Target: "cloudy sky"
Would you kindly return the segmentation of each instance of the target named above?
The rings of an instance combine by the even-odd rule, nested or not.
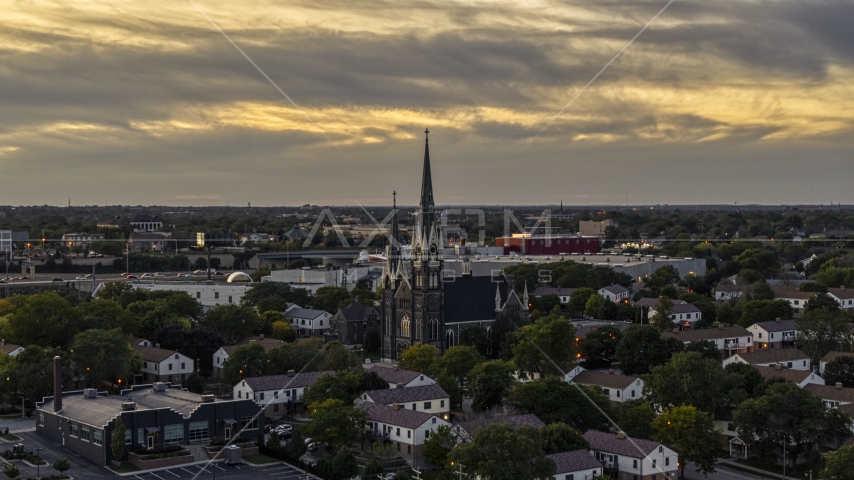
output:
[[[515,0],[495,1],[295,0],[274,2],[194,1],[303,111],[294,107],[189,1],[0,1],[0,204],[175,204],[179,205],[386,204],[396,189],[403,204],[417,202],[425,126],[429,127],[436,199],[441,204],[637,204],[674,203],[854,203],[854,4],[841,0],[676,0],[631,46],[538,137],[537,132],[666,4],[668,0]]]

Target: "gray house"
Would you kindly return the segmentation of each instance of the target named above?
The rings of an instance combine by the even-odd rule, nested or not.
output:
[[[62,444],[83,457],[99,465],[107,465],[112,459],[110,444],[116,419],[120,417],[126,429],[125,440],[125,454],[166,445],[182,445],[205,444],[214,439],[228,439],[236,436],[262,439],[265,419],[262,409],[251,400],[219,400],[210,395],[197,395],[167,383],[157,383],[153,385],[138,385],[112,396],[94,389],[56,393],[36,405],[36,433]],[[62,376],[55,359],[55,375]],[[62,387],[56,384],[55,392]]]
[[[373,329],[379,336],[381,327],[379,320],[380,315],[376,308],[369,306],[365,306],[358,302],[354,302],[338,310],[331,321],[333,327],[325,334],[331,339],[337,340],[343,344],[351,348],[361,348],[364,341],[365,334],[369,329]]]

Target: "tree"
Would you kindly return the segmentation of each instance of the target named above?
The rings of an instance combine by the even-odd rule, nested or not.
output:
[[[611,325],[606,325],[590,330],[585,337],[580,343],[579,348],[582,357],[589,362],[597,362],[602,361],[610,363],[613,359],[618,345],[622,337],[622,333],[618,328]]]
[[[832,429],[828,422],[828,410],[820,399],[790,382],[782,382],[769,385],[764,395],[744,401],[733,413],[733,423],[742,438],[754,438],[752,445],[754,453],[761,458],[779,458],[781,445],[785,445],[788,462],[796,467],[800,456],[805,452],[810,451],[823,441],[827,440],[828,431]]]
[[[362,383],[362,378],[360,374],[355,372],[341,372],[334,375],[330,374],[326,374],[317,379],[314,384],[307,388],[302,399],[307,406],[316,403],[320,403],[328,399],[336,399],[341,401],[346,404],[351,404],[364,390],[359,389]]]
[[[678,270],[674,267],[670,265],[666,265],[655,270],[644,282],[644,288],[654,297],[658,297],[662,295],[664,289],[673,285],[679,281],[680,277]]]
[[[820,359],[830,351],[838,349],[848,335],[850,323],[846,315],[842,312],[833,312],[822,310],[812,310],[805,313],[795,321],[798,328],[798,340],[804,353],[810,356],[814,365],[818,364]]]
[[[70,462],[64,458],[59,458],[53,462],[53,468],[59,472],[61,476],[65,474],[63,473],[67,471],[71,468]]]
[[[854,445],[848,445],[841,448],[834,452],[828,453],[825,457],[825,466],[823,471],[819,474],[819,478],[824,478],[836,480],[854,480],[854,469],[851,468],[854,463]]]
[[[20,475],[20,473],[19,469],[15,466],[11,464],[7,464],[4,469],[4,474],[10,479],[14,479]]]
[[[136,323],[118,302],[101,298],[82,303],[76,307],[81,316],[81,326],[85,329],[96,329],[109,330],[118,328],[128,334],[134,333],[137,329]]]
[[[320,365],[320,370],[333,370],[337,371],[358,368],[360,364],[360,358],[348,348],[336,340],[327,344],[325,348],[325,352],[323,360]]]
[[[626,375],[636,375],[648,373],[652,367],[666,363],[672,355],[682,349],[682,343],[672,338],[664,339],[658,329],[650,325],[632,325],[624,333],[615,353],[615,357]]]
[[[0,362],[4,362],[3,371],[6,382],[0,383],[0,391],[9,396],[24,396],[26,400],[34,403],[41,400],[46,396],[52,395],[53,389],[53,357],[64,354],[61,350],[53,348],[43,348],[36,346],[30,346],[14,357],[3,356]],[[65,358],[63,362],[63,376],[62,383],[66,386],[70,385],[74,373],[69,359]]]
[[[192,393],[203,394],[206,386],[204,378],[199,375],[195,372],[194,372],[188,376],[183,385]]]
[[[269,358],[263,346],[256,343],[254,344],[241,345],[234,349],[222,366],[222,376],[224,381],[229,384],[234,385],[244,378],[265,375],[267,372],[269,362]]]
[[[341,448],[336,452],[335,456],[327,460],[322,460],[317,464],[318,469],[322,472],[325,479],[332,480],[342,480],[351,478],[358,473],[358,465],[355,456],[351,450],[347,448]]]
[[[435,361],[434,367],[437,371],[450,373],[456,380],[462,389],[465,380],[474,367],[485,360],[483,356],[478,352],[476,348],[469,346],[451,346],[446,350],[444,354]]]
[[[363,342],[363,347],[366,352],[375,353],[379,353],[381,346],[381,336],[379,331],[374,328],[368,328],[365,332]]]
[[[456,444],[456,439],[449,426],[442,425],[425,440],[422,449],[422,453],[424,457],[429,463],[435,467],[441,468],[448,465],[448,455]]]
[[[126,429],[120,415],[115,421],[110,443],[110,447],[113,458],[114,465],[117,465],[121,462],[124,455],[125,447],[125,441]]]
[[[718,321],[723,324],[734,324],[739,317],[734,309],[732,304],[728,301],[723,301],[716,311]]]
[[[315,296],[312,302],[312,307],[319,310],[324,310],[328,312],[333,313],[353,302],[354,298],[346,288],[333,286],[325,286],[317,289]]]
[[[595,387],[583,386],[568,383],[558,377],[547,377],[528,383],[517,385],[507,398],[506,404],[513,408],[521,413],[533,413],[546,424],[562,422],[582,432],[591,429],[606,431],[610,428],[610,424],[606,417],[601,414],[600,409],[610,416],[612,407],[610,400]]]
[[[286,343],[268,352],[269,362],[269,370],[271,374],[283,374],[291,370],[299,371],[305,369],[305,371],[316,371],[318,368],[325,352],[321,347],[322,346],[320,340],[316,338],[306,338],[293,343]]]
[[[567,371],[575,359],[575,328],[558,311],[554,311],[530,325],[526,325],[517,331],[518,342],[512,349],[514,362],[520,372],[526,375],[536,374],[543,375],[561,375],[561,371]]]
[[[403,369],[419,372],[428,375],[432,375],[434,370],[435,364],[439,354],[438,350],[434,346],[427,344],[415,344],[405,349],[401,354],[401,358],[399,362],[399,367]]]
[[[454,411],[462,411],[463,391],[453,376],[446,372],[442,372],[436,379],[438,385],[449,395],[450,409]]]
[[[360,437],[367,419],[367,413],[337,399],[328,399],[322,402],[309,405],[311,420],[305,427],[307,435],[317,440],[325,443],[335,448],[346,448]]]
[[[504,399],[515,382],[512,366],[500,360],[495,360],[478,364],[472,369],[468,386],[468,393],[472,400],[472,409],[481,411],[490,409],[496,406],[503,405]]]
[[[260,330],[262,325],[260,317],[254,308],[248,307],[243,307],[233,304],[219,306],[212,309],[204,316],[200,323],[217,331],[223,338],[227,344],[232,345],[236,343],[243,338],[254,334]]]
[[[311,303],[312,296],[308,290],[301,288],[295,288],[285,283],[275,282],[256,282],[250,286],[241,299],[241,306],[256,307],[261,300],[271,297],[279,297],[288,302],[299,305],[306,306]]]
[[[449,458],[453,465],[459,464],[463,465],[463,471],[469,475],[491,480],[550,479],[555,474],[556,466],[554,462],[546,457],[539,431],[531,426],[516,428],[506,424],[493,424],[477,430],[471,443],[460,444],[450,452]]]
[[[722,443],[721,434],[715,428],[713,415],[709,413],[700,411],[694,407],[685,405],[666,410],[657,418],[653,422],[656,439],[674,449],[679,455],[680,478],[684,478],[684,469],[687,461],[695,463],[698,471],[707,474],[715,471],[714,464],[717,460],[717,453]]]
[[[55,347],[66,348],[70,343],[75,333],[79,330],[77,325],[79,313],[71,307],[68,301],[52,290],[31,295],[24,295],[12,297],[6,300],[12,308],[12,312],[8,319],[8,325],[11,336],[10,341],[20,345],[37,345],[43,347]]]
[[[826,293],[819,293],[813,297],[804,304],[804,313],[816,310],[824,310],[828,312],[836,312],[840,311],[840,305],[835,299]]]
[[[258,301],[255,309],[260,312],[264,312],[271,311],[279,313],[280,315],[288,309],[289,302],[285,299],[279,296],[271,296]]]
[[[722,354],[713,341],[707,340],[703,341],[690,341],[685,347],[685,352],[695,352],[700,353],[703,357],[715,360],[719,362],[722,360]]]
[[[744,303],[741,310],[741,314],[738,324],[746,328],[755,323],[766,321],[772,321],[777,318],[781,318],[785,319],[792,318],[793,312],[788,300],[752,300]]]
[[[594,318],[602,318],[602,313],[605,306],[605,298],[600,295],[597,294],[589,296],[584,308],[584,314],[589,317]]]
[[[540,429],[541,436],[544,450],[546,454],[552,454],[576,450],[589,448],[589,443],[573,428],[563,423],[558,422],[546,425]]]
[[[272,322],[271,326],[272,330],[271,338],[282,340],[288,342],[292,342],[296,341],[297,336],[294,330],[288,322],[281,320]]]
[[[648,402],[655,407],[662,409],[667,409],[685,405],[691,405],[705,412],[713,414],[721,409],[724,404],[723,392],[720,387],[726,383],[726,374],[718,361],[703,357],[699,352],[687,352],[674,355],[667,364],[653,367],[645,378],[644,393]]]
[[[635,399],[616,404],[614,408],[617,422],[626,435],[633,438],[639,438],[651,440],[654,436],[652,423],[656,416],[655,412],[647,402],[641,399]]]
[[[854,387],[854,355],[838,356],[826,364],[823,375],[825,380],[826,385],[834,385],[838,382],[842,383],[843,387]]]
[[[89,387],[100,388],[105,381],[116,381],[122,379],[127,383],[127,379],[132,379],[135,373],[142,369],[143,361],[142,357],[132,349],[125,335],[118,329],[106,331],[95,329],[82,332],[74,336],[70,358],[77,368],[79,374],[86,379],[86,383]]]
[[[655,309],[655,315],[651,320],[651,324],[661,331],[670,331],[673,327],[673,323],[671,317],[673,309],[673,301],[669,297],[661,296],[658,300]]]
[[[594,295],[598,295],[596,290],[592,288],[578,288],[572,292],[567,306],[571,311],[580,313],[584,312],[587,303],[590,297]]]
[[[486,357],[492,345],[491,339],[489,337],[489,333],[486,328],[476,325],[463,330],[460,336],[460,345],[474,347],[481,356]]]
[[[717,412],[724,416],[731,416],[732,412],[736,408],[746,399],[758,397],[763,393],[766,386],[765,380],[761,373],[751,365],[739,362],[733,362],[724,368],[726,375],[726,383],[719,388],[726,392],[723,394],[724,402],[723,410]]]

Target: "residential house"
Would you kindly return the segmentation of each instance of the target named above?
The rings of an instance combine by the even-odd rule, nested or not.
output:
[[[811,371],[811,366],[810,357],[797,349],[792,348],[788,349],[772,349],[758,350],[746,353],[735,354],[723,360],[724,367],[731,363],[744,363],[756,366],[774,367],[779,364],[786,368],[794,370]]]
[[[781,285],[771,285],[771,288],[775,295],[775,300],[785,300],[789,302],[796,317],[800,315],[803,311],[804,305],[818,292],[802,292],[796,287]]]
[[[668,447],[658,442],[635,438],[629,439],[622,432],[615,434],[589,430],[582,435],[588,442],[595,458],[604,464],[605,474],[617,480],[660,480],[663,476],[668,479],[676,479],[678,475],[678,454]]]
[[[673,301],[670,316],[672,322],[681,327],[685,326],[690,327],[692,326],[702,319],[702,315],[700,309],[692,304],[679,300],[681,301]],[[658,315],[657,309],[657,299],[656,304],[649,307],[647,318],[652,319]]]
[[[130,235],[129,240],[129,244],[132,252],[160,252],[164,251],[167,239],[166,239],[165,235],[158,233],[139,233],[135,232]]]
[[[542,286],[538,286],[534,291],[534,297],[542,297],[548,295],[556,295],[559,299],[560,303],[565,305],[569,302],[572,292],[576,289],[572,288],[561,288]]]
[[[155,232],[160,230],[163,225],[162,219],[160,219],[156,216],[142,215],[135,215],[130,221],[130,225],[138,232]]]
[[[441,426],[451,426],[447,421],[434,414],[403,408],[399,405],[388,406],[369,402],[361,403],[357,408],[364,410],[368,414],[366,433],[362,440],[362,450],[369,449],[374,441],[389,441],[394,447],[396,454],[412,462],[412,466],[416,466],[422,458],[421,450],[426,439]]]
[[[473,418],[456,424],[451,428],[451,432],[457,439],[457,443],[470,443],[473,439],[477,431],[492,424],[506,424],[514,428],[520,428],[524,426],[531,426],[537,428],[545,427],[545,423],[533,414],[523,414],[511,415],[491,413],[480,414]]]
[[[576,344],[585,338],[589,333],[594,331],[603,326],[610,326],[615,328],[622,332],[628,329],[633,324],[629,322],[609,321],[590,321],[584,320],[582,321],[574,321],[572,322],[576,332],[576,339],[575,337]]]
[[[0,351],[12,357],[14,357],[21,353],[24,349],[24,347],[11,343],[7,343],[5,339],[1,339],[0,342]]]
[[[747,328],[753,336],[753,342],[756,350],[769,349],[790,348],[796,346],[796,341],[798,330],[795,320],[783,320],[779,319],[772,321],[757,322]]]
[[[630,291],[621,285],[617,284],[612,284],[612,285],[604,287],[598,290],[598,294],[602,296],[607,300],[609,300],[614,303],[620,303],[624,301],[628,301],[630,297]]]
[[[841,309],[848,311],[854,310],[854,289],[848,289],[843,286],[839,288],[829,288],[827,294],[839,303]]]
[[[568,381],[581,385],[589,385],[599,387],[605,395],[607,395],[611,401],[621,403],[625,401],[642,398],[643,384],[643,380],[639,378],[620,374],[616,374],[614,370],[609,370],[609,372],[603,372],[586,370],[578,365],[564,377]]]
[[[145,346],[131,343],[132,349],[143,357],[143,366],[141,372],[135,375],[134,384],[151,384],[157,382],[167,382],[181,386],[194,371],[194,360],[175,351],[161,348],[159,343],[152,346]]]
[[[258,336],[246,337],[234,345],[223,346],[213,354],[213,368],[222,368],[223,363],[227,360],[233,351],[238,347],[243,345],[258,344],[262,346],[267,351],[280,347],[284,344],[284,341],[270,338],[265,338],[265,335],[262,334]]]
[[[377,341],[379,341],[381,333],[381,326],[379,322],[380,315],[376,307],[370,306],[366,306],[356,301],[338,310],[331,320],[331,327],[325,334],[330,338],[335,339],[353,349],[361,349],[363,344],[366,333],[370,330],[375,331]]]
[[[374,372],[382,379],[388,383],[390,389],[433,385],[437,382],[430,377],[422,373],[403,369],[399,369],[397,365],[390,367],[375,364],[365,367],[370,372]]]
[[[740,326],[733,326],[725,327],[721,325],[716,329],[693,329],[680,331],[666,332],[662,335],[671,337],[683,342],[686,345],[693,341],[712,341],[722,353],[724,358],[726,358],[736,353],[746,353],[753,350],[753,338],[748,330]]]
[[[62,235],[62,241],[70,247],[88,245],[93,242],[98,241],[103,241],[105,238],[105,234],[101,233],[67,233]]]
[[[834,385],[828,385],[810,384],[803,387],[804,390],[808,391],[815,396],[821,399],[827,408],[837,407],[841,405],[845,405],[854,403],[854,388],[849,388],[843,387],[842,382],[838,382]]]
[[[286,374],[245,378],[233,387],[233,398],[240,399],[250,399],[265,410],[265,415],[271,418],[278,418],[287,415],[301,414],[305,412],[305,406],[302,400],[306,389],[311,386],[323,375],[334,375],[335,371],[304,372],[297,375],[294,370],[289,370]]]
[[[824,385],[825,382],[821,376],[810,371],[789,369],[779,364],[772,367],[760,366],[753,366],[758,370],[765,380],[780,379],[793,382],[801,388],[803,388],[807,385],[811,384]]]
[[[390,406],[397,404],[403,408],[437,415],[448,420],[450,409],[450,396],[437,384],[423,386],[366,391],[353,402],[357,405],[367,402]]]
[[[93,389],[61,392],[61,382],[56,381],[54,395],[36,403],[36,433],[53,442],[63,444],[65,448],[98,465],[107,465],[113,460],[122,460],[127,457],[133,464],[136,460],[134,452],[171,445],[188,445],[206,443],[213,439],[228,440],[240,433],[241,437],[255,437],[262,443],[265,420],[264,414],[254,402],[247,400],[220,400],[211,395],[194,394],[168,383],[156,383],[152,385],[136,385],[113,396]],[[113,458],[111,445],[115,422],[120,417],[125,427],[125,453],[122,458]],[[54,361],[54,378],[61,378],[61,360],[58,356]],[[195,459],[191,454],[186,461],[192,463]]]
[[[321,335],[331,327],[332,314],[323,310],[307,309],[296,306],[291,306],[284,314],[284,315],[298,335],[307,336],[316,336]]]
[[[828,363],[840,357],[854,357],[854,352],[849,352],[831,351],[821,358],[819,364],[819,373],[824,376],[825,369]]]
[[[557,468],[553,480],[591,480],[595,477],[603,475],[604,469],[604,465],[599,461],[587,450],[574,450],[576,451],[563,452],[555,454],[547,455],[547,457],[554,461]]]

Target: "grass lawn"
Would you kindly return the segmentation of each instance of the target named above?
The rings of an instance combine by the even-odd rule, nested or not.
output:
[[[249,455],[241,458],[246,462],[257,465],[261,465],[279,462],[279,461],[273,458],[263,454],[258,454],[254,455]]]
[[[138,467],[128,462],[121,462],[120,466],[116,467],[114,466],[110,466],[109,469],[119,474],[132,472],[141,470]]]
[[[0,435],[4,440],[16,442],[17,441],[21,441],[21,437],[11,433],[7,434]]]

